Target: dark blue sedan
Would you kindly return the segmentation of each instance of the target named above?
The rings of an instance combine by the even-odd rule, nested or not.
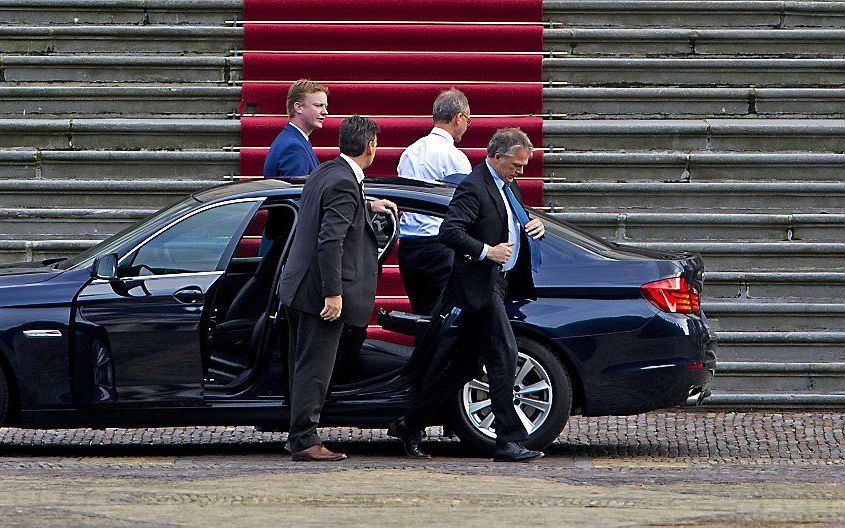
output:
[[[287,325],[278,307],[276,285],[296,223],[300,185],[266,180],[218,187],[195,195],[70,259],[0,266],[0,424],[24,427],[108,427],[229,424],[252,425],[268,430],[284,430],[288,424],[286,356]],[[662,255],[612,245],[541,213],[535,213],[547,226],[541,269],[535,276],[539,299],[509,299],[508,310],[520,349],[513,403],[530,434],[529,447],[540,448],[555,440],[572,413],[592,416],[635,413],[701,401],[716,368],[712,340],[699,305],[703,268],[700,258],[690,254]],[[461,323],[458,309],[430,318],[394,311],[382,311],[368,341],[361,348],[350,331],[342,343],[332,389],[323,416],[323,424],[382,428],[406,408],[409,392],[443,360],[441,350]],[[439,422],[476,447],[489,448],[496,436],[484,372],[454,395],[439,415]],[[452,188],[385,181],[367,185],[369,196],[394,199],[402,210],[443,216]],[[390,256],[398,236],[396,217],[380,216],[375,221],[380,237],[382,263]],[[261,256],[253,256],[242,249],[261,240]],[[405,336],[405,345],[387,341],[382,335]],[[249,237],[259,218],[264,231]]]

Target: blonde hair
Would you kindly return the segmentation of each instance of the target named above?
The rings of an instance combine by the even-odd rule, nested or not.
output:
[[[286,103],[287,111],[289,117],[294,117],[296,114],[294,104],[303,102],[307,94],[322,92],[328,95],[329,91],[326,87],[314,81],[307,79],[299,79],[292,85],[288,91]]]

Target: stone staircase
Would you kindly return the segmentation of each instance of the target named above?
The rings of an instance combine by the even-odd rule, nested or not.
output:
[[[845,263],[845,201],[841,200],[845,187],[845,99],[845,2],[597,1],[547,1],[544,14],[552,23],[545,40],[551,53],[544,63],[545,76],[554,86],[543,93],[546,110],[545,139],[552,152],[546,156],[546,201],[556,215],[625,245],[671,250],[686,249],[702,252],[707,268],[704,308],[719,335],[719,373],[709,405],[738,406],[836,405],[845,403]]]
[[[544,73],[546,205],[553,213],[617,242],[641,247],[702,251],[708,268],[704,308],[720,334],[720,372],[710,405],[732,406],[845,404],[845,241],[845,208],[841,200],[845,187],[845,2],[739,1],[546,0]],[[0,0],[0,262],[72,254],[196,189],[231,179],[238,171],[239,123],[235,115],[240,97],[242,30],[237,24],[243,4],[237,0]]]
[[[173,202],[188,193],[231,178],[238,170],[239,123],[233,116],[240,98],[239,77],[241,59],[232,53],[240,47],[242,30],[226,23],[238,18],[242,2],[225,0],[97,0],[0,0],[0,224],[0,262],[72,254]]]

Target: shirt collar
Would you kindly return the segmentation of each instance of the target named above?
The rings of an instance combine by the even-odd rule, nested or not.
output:
[[[349,164],[353,171],[359,184],[362,184],[365,177],[363,170],[352,158],[342,153],[339,155]]]
[[[306,140],[310,142],[308,135],[301,129],[292,122],[289,121],[289,124],[299,132]]]
[[[486,157],[485,159],[485,163],[490,172],[493,179],[498,189],[502,190],[505,184],[504,180],[501,178],[489,163]]]
[[[448,132],[441,128],[437,127],[433,127],[429,135],[435,135],[443,138],[448,140],[452,144],[454,144],[454,138]]]

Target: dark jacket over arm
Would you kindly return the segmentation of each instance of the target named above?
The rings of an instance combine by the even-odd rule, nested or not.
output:
[[[507,213],[499,191],[487,166],[483,161],[457,187],[439,232],[439,240],[455,251],[455,258],[447,290],[447,299],[455,305],[464,309],[475,310],[481,309],[491,300],[494,281],[501,267],[489,259],[478,260],[485,244],[491,247],[508,241]],[[528,298],[535,296],[532,274],[530,268],[530,251],[527,240],[523,234],[516,266],[508,277],[511,293]],[[521,202],[519,190],[513,186],[515,196]]]

